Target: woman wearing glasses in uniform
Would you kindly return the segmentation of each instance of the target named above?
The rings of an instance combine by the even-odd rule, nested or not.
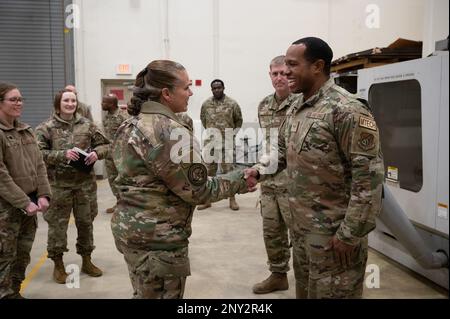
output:
[[[23,298],[20,294],[20,286],[25,276],[25,271],[30,261],[30,254],[37,227],[37,211],[45,212],[49,206],[50,190],[46,168],[32,130],[30,126],[18,120],[22,113],[23,107],[23,97],[15,84],[0,82],[0,298]]]

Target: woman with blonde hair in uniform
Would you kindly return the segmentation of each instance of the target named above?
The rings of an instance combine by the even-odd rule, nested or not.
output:
[[[78,234],[76,246],[76,253],[82,256],[82,263],[81,272],[93,277],[98,277],[102,275],[102,271],[91,262],[91,254],[94,249],[93,228],[93,218],[91,210],[90,193],[93,173],[92,166],[97,160],[105,158],[108,151],[109,141],[92,121],[76,113],[78,104],[77,96],[69,90],[62,90],[55,95],[54,102],[54,114],[46,121],[38,126],[36,130],[37,140],[47,166],[49,180],[54,198],[50,207],[44,218],[48,224],[48,238],[47,245],[48,257],[54,261],[53,280],[58,283],[65,284],[68,275],[65,271],[63,260],[63,254],[68,251],[67,246],[67,232],[71,211],[73,213]],[[82,154],[79,150],[86,152],[86,157],[80,163],[79,159]],[[71,162],[77,162],[81,164],[77,167],[73,166]]]

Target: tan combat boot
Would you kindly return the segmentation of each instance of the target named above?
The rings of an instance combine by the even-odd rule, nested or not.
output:
[[[82,264],[81,271],[86,274],[93,277],[98,277],[103,275],[102,271],[91,262],[91,256],[89,255],[85,255],[87,256],[82,256]]]
[[[55,266],[54,264],[53,278],[55,282],[61,284],[65,284],[67,279],[68,275],[65,271],[65,268],[62,257],[63,256],[62,254],[54,257],[53,259]]]
[[[235,196],[233,196],[229,198],[229,207],[233,210],[239,210],[239,206],[236,201]]]
[[[113,213],[115,211],[116,207],[116,205],[113,206],[113,207],[106,209],[106,213],[109,214]]]
[[[287,290],[289,287],[287,279],[287,274],[285,273],[279,273],[273,272],[269,277],[260,283],[254,285],[253,290],[254,294],[264,294],[269,293],[275,291]]]
[[[197,210],[203,210],[208,208],[212,206],[211,203],[205,203],[207,204],[199,205],[197,206]]]

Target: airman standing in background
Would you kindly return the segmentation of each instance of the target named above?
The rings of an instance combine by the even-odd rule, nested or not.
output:
[[[103,119],[103,123],[104,133],[111,143],[109,148],[111,149],[115,134],[120,125],[129,117],[126,111],[119,109],[118,104],[118,100],[116,96],[112,94],[108,94],[102,98],[102,110],[107,112]],[[110,152],[109,152],[105,159],[105,165],[108,177],[109,184],[112,192],[118,201],[118,192],[114,185],[113,181],[117,176],[117,172],[115,169]],[[106,209],[106,213],[113,213],[116,206],[114,203],[114,206]]]
[[[273,177],[267,179],[261,183],[261,213],[263,221],[263,233],[264,241],[268,258],[268,263],[271,274],[267,279],[253,286],[253,292],[257,294],[263,294],[279,290],[287,290],[289,286],[287,278],[287,271],[289,270],[290,250],[290,237],[287,230],[291,228],[291,214],[289,206],[287,186],[289,182],[286,170],[283,170]],[[295,102],[298,96],[295,94],[290,93],[285,71],[284,56],[276,56],[270,63],[269,75],[275,92],[267,96],[261,101],[258,107],[258,117],[261,128],[265,129],[265,136],[266,150],[270,149],[270,141],[271,129],[279,129],[288,111]]]
[[[234,147],[235,149],[234,137],[237,132],[237,129],[241,128],[243,120],[240,107],[235,100],[224,94],[224,83],[221,79],[216,79],[211,82],[211,88],[213,96],[209,98],[202,104],[200,117],[203,126],[206,130],[211,129],[218,129],[222,136],[221,140],[211,137],[205,140],[205,146],[213,144],[220,144],[220,146],[214,149],[221,154],[214,154],[215,161],[211,163],[207,162],[208,176],[216,176],[219,165],[220,167],[220,173],[224,174],[232,170],[234,166],[234,155],[232,156],[233,162],[228,164],[225,157],[227,152],[234,154]],[[225,129],[234,129],[233,140],[230,144],[231,149],[226,149],[225,136]],[[229,197],[229,205],[232,210],[238,210],[239,208],[234,196]],[[196,209],[202,210],[212,206],[210,202],[203,205],[199,205]]]

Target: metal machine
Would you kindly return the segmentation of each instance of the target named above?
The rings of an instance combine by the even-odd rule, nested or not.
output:
[[[369,245],[376,250],[448,289],[449,285],[448,257],[449,249],[449,125],[449,51],[437,51],[430,57],[366,69],[358,70],[358,94],[369,101],[379,128],[386,173],[385,194],[382,212],[377,221],[377,227],[369,236]]]

